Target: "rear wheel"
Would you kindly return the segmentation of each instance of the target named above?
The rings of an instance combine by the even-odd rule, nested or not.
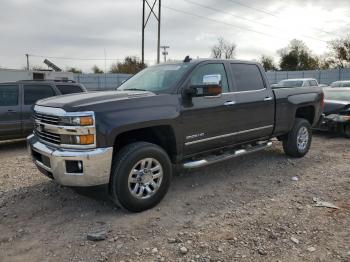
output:
[[[285,153],[290,156],[297,157],[303,157],[309,150],[311,143],[312,137],[311,130],[311,126],[309,122],[307,120],[299,118],[296,118],[293,127],[286,137],[284,138],[283,143],[283,148]]]
[[[165,195],[168,190],[171,181],[172,173],[171,163],[167,154],[162,148],[154,144],[143,142],[137,142],[126,146],[119,151],[113,162],[113,166],[112,171],[110,185],[112,199],[126,209],[135,212],[139,212],[153,207],[159,203]]]

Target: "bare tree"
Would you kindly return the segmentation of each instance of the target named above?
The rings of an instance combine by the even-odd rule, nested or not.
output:
[[[349,66],[350,66],[350,36],[349,34],[346,38],[338,39],[333,40],[328,43],[328,46],[331,51],[331,62],[334,67],[343,68]]]
[[[269,56],[263,55],[262,55],[260,59],[259,60],[259,61],[262,65],[264,67],[265,71],[277,70],[276,66],[275,66],[273,58]]]
[[[95,64],[92,68],[93,73],[96,74],[103,74],[104,73],[103,70],[102,70],[96,65]]]
[[[212,53],[212,57],[215,58],[220,58],[231,59],[235,57],[236,44],[228,42],[228,41],[221,37],[219,38],[218,39],[218,43],[212,47],[211,51]]]

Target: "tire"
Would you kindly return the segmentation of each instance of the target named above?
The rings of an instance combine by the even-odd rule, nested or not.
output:
[[[129,211],[136,212],[140,212],[151,208],[155,206],[163,199],[169,188],[172,177],[172,167],[171,162],[166,152],[160,147],[154,144],[143,142],[136,142],[123,147],[117,154],[113,161],[110,183],[110,193],[113,201]]]
[[[312,139],[311,126],[309,122],[307,120],[299,118],[296,118],[293,126],[291,130],[287,135],[283,141],[283,148],[285,153],[290,156],[299,158],[304,156],[309,150],[311,143]]]
[[[346,138],[350,138],[350,124],[346,124],[348,125],[344,125],[344,129],[342,130],[344,130],[343,133]]]

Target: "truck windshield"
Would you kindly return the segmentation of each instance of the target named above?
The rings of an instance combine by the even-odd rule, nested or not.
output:
[[[290,80],[282,80],[284,81],[280,81],[278,84],[279,86],[288,87],[301,87],[303,85],[303,81],[294,80],[296,81]]]
[[[163,65],[152,66],[141,71],[121,85],[118,90],[122,91],[127,90],[138,90],[155,92],[156,93],[161,92],[165,92],[168,90],[178,82],[186,70],[189,66],[189,64],[165,64]]]
[[[348,101],[350,102],[350,92],[349,90],[343,91],[325,90],[324,89],[325,99],[329,100],[333,100]]]

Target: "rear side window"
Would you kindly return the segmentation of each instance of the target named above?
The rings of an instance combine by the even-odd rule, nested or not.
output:
[[[1,85],[0,88],[0,106],[14,106],[18,105],[19,87],[16,85]]]
[[[62,95],[66,94],[79,93],[83,92],[82,88],[80,86],[76,85],[58,85],[55,87],[57,87]]]
[[[342,87],[350,87],[350,82],[343,82]]]
[[[237,87],[237,91],[247,91],[260,90],[265,88],[261,73],[259,69],[256,65],[246,64],[231,64],[231,67],[234,75],[234,79],[236,83]]]
[[[315,80],[311,80],[310,82],[310,86],[318,86],[316,81]]]
[[[24,104],[27,105],[31,105],[35,103],[37,101],[44,98],[51,97],[56,95],[54,91],[51,86],[47,85],[24,85]]]

